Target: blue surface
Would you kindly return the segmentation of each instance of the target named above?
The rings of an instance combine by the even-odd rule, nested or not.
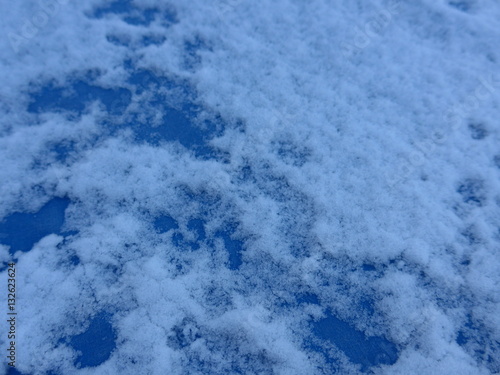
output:
[[[44,237],[52,233],[61,234],[61,229],[64,223],[65,217],[65,211],[71,201],[66,198],[54,198],[47,203],[36,213],[14,213],[6,217],[0,225],[0,243],[10,246],[10,251],[12,255],[19,250],[25,252],[31,250],[34,244]]]
[[[228,252],[229,260],[228,267],[232,270],[238,270],[242,264],[243,241],[237,240],[232,238],[234,228],[236,224],[228,224],[226,228],[217,232],[216,237],[222,238],[224,243],[225,248]]]
[[[96,8],[92,16],[96,18],[101,18],[108,14],[116,14],[121,15],[123,21],[131,25],[136,25],[149,26],[159,12],[158,8],[148,8],[142,9],[137,7],[129,0],[119,0],[110,3],[105,6]]]
[[[462,197],[464,203],[467,203],[472,205],[482,207],[485,203],[486,197],[484,185],[483,180],[470,178],[463,181],[458,188],[457,191]]]
[[[362,371],[366,371],[371,367],[383,364],[393,364],[397,361],[399,353],[395,345],[389,341],[382,337],[368,337],[362,332],[357,330],[347,323],[339,319],[332,314],[328,314],[327,317],[313,324],[313,331],[316,336],[324,340],[327,340],[343,351],[350,360],[354,363],[362,365]]]
[[[159,233],[163,233],[167,232],[172,229],[178,229],[179,227],[176,220],[172,218],[172,217],[168,215],[157,217],[154,222],[154,227],[157,232]]]
[[[71,337],[69,342],[73,349],[81,353],[77,358],[75,364],[78,367],[95,367],[105,362],[110,356],[112,352],[116,347],[116,335],[113,327],[110,322],[111,317],[107,314],[102,312],[91,319],[89,326],[86,331],[78,335]]]

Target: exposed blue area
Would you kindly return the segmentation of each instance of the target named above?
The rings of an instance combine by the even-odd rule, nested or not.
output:
[[[75,365],[78,367],[95,367],[105,362],[110,356],[112,352],[116,347],[116,336],[108,314],[101,312],[92,319],[87,330],[81,334],[71,337],[69,342],[73,349],[81,353],[76,360]]]
[[[175,349],[182,349],[190,345],[200,337],[199,329],[194,321],[186,318],[179,324],[173,327],[171,333],[168,337],[167,343]]]
[[[130,46],[131,41],[129,37],[124,35],[120,35],[110,34],[106,36],[106,40],[111,43],[117,46],[126,47]]]
[[[128,82],[135,85],[135,94],[140,95],[148,91],[155,94],[147,96],[141,106],[141,111],[137,113],[132,113],[128,123],[122,125],[130,128],[134,131],[137,141],[157,145],[163,142],[178,142],[187,149],[193,151],[196,156],[203,158],[220,158],[225,156],[207,143],[215,137],[222,135],[227,124],[223,120],[220,116],[216,115],[209,118],[200,118],[203,108],[195,103],[196,93],[186,81],[158,75],[146,70],[138,70],[131,72]],[[156,119],[160,116],[161,120]]]
[[[319,301],[318,297],[314,294],[309,293],[305,293],[298,296],[297,297],[297,301],[300,305],[300,303],[314,304],[319,305]]]
[[[137,142],[146,142],[156,146],[164,142],[177,142],[202,159],[214,158],[225,162],[229,160],[227,154],[212,147],[207,143],[212,139],[222,135],[227,125],[219,114],[207,114],[204,108],[195,103],[197,94],[185,80],[161,76],[146,70],[133,70],[133,66],[128,81],[133,86],[135,95],[147,94],[140,101],[138,111],[126,111],[132,100],[132,92],[124,87],[105,88],[91,83],[95,77],[91,72],[85,75],[85,80],[70,81],[67,86],[61,87],[50,82],[30,93],[30,102],[27,109],[29,113],[58,112],[80,117],[92,102],[100,102],[111,116],[127,114],[126,120],[121,123],[119,117],[105,123],[111,133],[122,128],[132,128]],[[59,161],[65,162],[76,145],[67,143],[60,143],[53,148]],[[145,38],[147,43],[161,43],[162,38],[153,40]]]
[[[206,237],[205,229],[204,227],[205,223],[203,220],[199,219],[192,219],[188,221],[187,226],[188,229],[196,233],[196,240],[194,241],[204,241]]]
[[[188,40],[184,42],[184,69],[191,70],[198,66],[201,62],[201,57],[199,51],[205,49],[209,49],[209,48],[205,41],[201,38],[197,36],[192,40]]]
[[[481,179],[469,178],[461,182],[457,190],[457,192],[461,195],[464,202],[473,205],[478,206],[482,206],[485,204],[486,198],[484,183]]]
[[[188,149],[203,145],[204,141],[203,132],[195,127],[192,121],[192,114],[170,107],[162,106],[161,111],[163,118],[162,124],[157,127],[153,127],[148,124],[142,124],[136,128],[136,133],[138,139],[147,141],[151,143],[157,143],[162,140],[171,141],[177,141]],[[148,104],[156,104],[151,102]]]
[[[7,371],[7,375],[27,375],[20,372],[15,368],[9,366]]]
[[[256,348],[242,335],[238,332],[221,330],[216,330],[203,335],[203,339],[207,347],[209,353],[215,353],[211,357],[204,354],[200,355],[199,351],[194,351],[188,352],[189,369],[201,369],[200,374],[245,374],[272,375],[277,373],[273,368],[276,361],[268,351],[264,349]],[[225,363],[225,367],[221,367],[221,360]]]
[[[160,35],[149,34],[142,37],[142,43],[144,46],[155,45],[159,45],[163,44],[166,40],[166,38],[164,36]]]
[[[374,265],[368,264],[363,264],[363,271],[376,271],[376,267]]]
[[[200,248],[200,244],[205,238],[205,232],[203,226],[204,225],[203,221],[195,219],[197,220],[195,221],[191,220],[188,224],[188,230],[195,233],[195,239],[194,241],[190,241],[186,243],[193,250],[197,250]]]
[[[130,25],[134,25],[138,26],[140,25],[145,26],[149,26],[159,12],[159,10],[155,8],[148,8],[141,11],[135,11],[124,17],[123,20]]]
[[[57,160],[61,162],[66,162],[66,161],[75,148],[75,143],[73,142],[61,142],[56,144],[52,147],[51,151],[55,153],[56,155]]]
[[[281,160],[288,164],[293,165],[298,167],[302,167],[307,161],[311,154],[310,150],[300,146],[288,140],[282,140],[273,143],[279,156]]]
[[[163,215],[155,219],[154,223],[154,227],[157,232],[159,233],[163,233],[167,232],[172,229],[178,229],[179,227],[176,220],[171,217],[171,216],[167,215]]]
[[[216,232],[216,237],[222,238],[225,248],[228,252],[229,258],[229,262],[228,267],[232,270],[238,270],[243,262],[242,258],[242,254],[244,242],[232,238],[234,229],[237,224],[231,223],[224,228]]]
[[[482,241],[475,227],[473,226],[469,226],[462,232],[461,233],[463,237],[467,240],[467,244],[470,245],[476,245],[482,242]]]
[[[370,316],[374,314],[375,310],[375,306],[371,296],[370,295],[366,295],[362,297],[358,303],[358,308],[360,311],[364,311],[366,313]]]
[[[133,5],[131,0],[119,0],[110,2],[104,6],[96,8],[93,14],[94,17],[98,18],[102,18],[104,15],[112,13],[115,14],[123,14],[131,12],[133,9]]]
[[[499,155],[495,155],[493,160],[496,167],[500,169],[500,153]]]
[[[0,225],[0,243],[10,246],[10,251],[12,255],[18,250],[26,252],[32,249],[34,244],[44,237],[52,233],[61,234],[61,227],[63,226],[65,218],[65,211],[71,201],[66,198],[54,198],[47,203],[36,213],[14,213],[8,216]]]
[[[459,10],[464,12],[468,12],[472,8],[472,4],[470,0],[469,1],[465,0],[459,1],[461,0],[455,0],[447,2],[449,5]]]
[[[489,134],[487,130],[483,124],[481,123],[470,123],[468,127],[471,134],[471,138],[475,140],[481,140],[485,138]]]
[[[481,320],[475,319],[473,318],[472,314],[468,314],[465,322],[462,328],[457,335],[456,342],[466,350],[477,362],[482,364],[489,368],[492,373],[498,373],[500,370],[500,342],[493,337],[492,338],[491,330],[487,328]]]
[[[96,8],[91,16],[94,18],[101,18],[108,14],[114,14],[121,15],[123,21],[129,24],[139,26],[149,26],[159,12],[158,8],[146,8],[142,9],[137,7],[129,0],[117,0],[109,3],[102,7]]]
[[[87,83],[81,80],[77,80],[66,87],[58,87],[51,83],[47,84],[36,91],[30,94],[31,102],[28,106],[28,112],[35,113],[40,113],[49,111],[58,112],[72,112],[81,115],[90,103],[96,101],[100,101],[111,115],[118,115],[124,112],[131,101],[131,94],[129,90],[120,87],[114,88],[105,88]]]
[[[6,375],[32,375],[27,373],[21,372],[15,368],[9,366],[7,369]],[[45,375],[62,375],[58,372],[50,371],[48,371],[43,374]]]
[[[175,232],[172,237],[172,240],[175,246],[181,249],[185,249],[198,250],[200,247],[202,242],[204,242],[206,238],[205,225],[205,221],[201,219],[190,219],[187,224],[187,230],[193,234],[191,236],[192,240],[186,240],[183,234],[179,232]]]
[[[396,362],[399,354],[396,346],[385,338],[381,337],[368,337],[362,332],[357,330],[347,323],[337,318],[329,313],[326,318],[313,323],[313,333],[320,338],[329,341],[345,353],[352,363],[361,364],[363,372],[367,370],[371,367],[386,364],[390,365]]]
[[[173,244],[178,248],[184,248],[186,244],[184,240],[184,235],[183,237],[182,233],[177,232],[173,234],[172,239]]]
[[[80,258],[76,255],[72,255],[69,260],[70,260],[71,264],[75,266],[79,265],[81,263]]]

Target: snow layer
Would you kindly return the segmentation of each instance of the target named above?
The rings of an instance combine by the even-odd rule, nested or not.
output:
[[[25,0],[1,3],[0,76],[0,161],[0,219],[2,280],[7,281],[6,262],[16,260],[18,297],[17,370],[24,374],[392,374],[492,374],[500,372],[500,134],[498,117],[500,92],[500,6],[496,0],[339,1],[321,0],[124,1]],[[2,353],[8,348],[6,335],[0,336]]]

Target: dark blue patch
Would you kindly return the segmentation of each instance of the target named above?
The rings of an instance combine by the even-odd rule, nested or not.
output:
[[[398,351],[395,345],[383,337],[368,337],[362,332],[357,330],[347,323],[330,314],[325,318],[313,324],[313,331],[316,336],[324,340],[328,340],[345,353],[352,363],[361,364],[363,372],[367,370],[371,367],[385,364],[390,365],[395,363],[398,358]]]
[[[69,157],[75,150],[75,142],[73,141],[63,141],[53,145],[50,150],[56,154],[56,159],[61,162],[66,162]]]
[[[373,315],[375,311],[375,307],[374,302],[370,297],[371,296],[367,295],[363,297],[359,300],[358,307],[359,310],[364,312],[371,316],[372,315]]]
[[[468,127],[471,134],[471,138],[475,140],[480,140],[485,138],[488,134],[488,132],[484,125],[480,123],[470,123]]]
[[[222,286],[218,285],[209,285],[206,289],[206,304],[211,308],[217,311],[225,311],[232,305],[232,301],[231,296]]]
[[[13,254],[18,250],[26,252],[32,249],[34,244],[44,237],[52,233],[61,234],[60,230],[64,223],[66,209],[70,203],[70,200],[66,198],[54,198],[47,203],[36,213],[14,213],[8,216],[0,225],[0,243],[10,246],[10,253]]]
[[[109,3],[102,7],[96,8],[93,14],[94,18],[101,18],[107,14],[124,14],[129,12],[133,10],[133,8],[131,0],[118,0]]]
[[[173,237],[174,244],[179,247],[188,247],[192,250],[196,250],[200,249],[201,244],[206,238],[205,227],[204,229],[205,222],[200,219],[190,219],[187,224],[187,229],[195,234],[194,241],[185,241],[183,235],[179,233],[175,233]]]
[[[276,374],[274,367],[277,363],[276,359],[272,358],[266,350],[258,349],[240,332],[230,332],[219,330],[203,334],[203,339],[208,351],[215,354],[212,356],[200,355],[198,351],[186,351],[186,356],[188,356],[189,368],[196,368],[203,369],[202,374],[245,374],[272,375]]]
[[[80,263],[80,258],[78,256],[74,255],[72,255],[69,260],[70,260],[71,264],[75,266],[79,265],[81,262]]]
[[[130,38],[126,36],[111,35],[107,35],[106,38],[106,39],[108,42],[117,46],[128,47],[130,44]]]
[[[277,176],[273,174],[269,166],[264,166],[263,171],[259,176],[258,182],[258,186],[263,192],[271,197],[275,200],[281,203],[289,203],[292,201],[297,201],[298,196],[295,196],[296,191],[291,187],[286,177],[282,176]]]
[[[204,241],[206,237],[206,235],[204,225],[204,221],[200,219],[192,219],[188,221],[187,226],[188,229],[195,232],[197,236],[196,241]]]
[[[472,6],[472,2],[470,0],[468,1],[464,0],[462,1],[458,0],[456,1],[449,1],[448,4],[452,7],[464,12],[468,12],[471,10]]]
[[[20,371],[15,368],[9,366],[7,370],[7,375],[28,375],[30,374],[20,372]],[[44,373],[44,375],[58,375],[60,374],[52,371],[47,371],[49,372]]]
[[[177,141],[188,149],[203,145],[204,141],[203,132],[193,124],[190,114],[177,109],[166,107],[162,107],[163,118],[163,122],[159,127],[154,127],[143,125],[137,128],[137,137],[142,140],[145,140],[152,143],[157,143],[162,140],[169,141]]]
[[[77,230],[72,230],[68,231],[62,232],[60,234],[65,237],[70,237],[78,234],[80,232]]]
[[[496,167],[500,169],[500,155],[495,155],[493,160]]]
[[[489,368],[492,373],[498,373],[500,370],[500,342],[495,339],[491,334],[492,330],[487,327],[478,319],[474,319],[472,315],[468,313],[465,323],[458,333],[456,340],[457,343],[461,346],[479,363]]]
[[[163,142],[178,142],[187,149],[192,151],[196,156],[205,159],[215,159],[228,160],[226,155],[207,144],[213,138],[223,134],[226,124],[219,115],[214,115],[210,118],[199,119],[199,115],[203,112],[203,108],[195,103],[196,95],[193,89],[187,82],[159,76],[150,71],[140,70],[131,72],[128,82],[136,86],[135,91],[138,95],[148,91],[153,93],[142,103],[140,112],[132,113],[127,124],[121,125],[133,129],[137,142],[146,142],[157,146]],[[155,120],[161,115],[161,120]]]
[[[121,15],[123,21],[129,24],[134,25],[149,26],[159,12],[158,8],[146,8],[142,9],[136,6],[129,0],[118,0],[105,5],[105,6],[96,8],[90,17],[99,19],[108,14],[114,14]]]
[[[192,40],[188,40],[184,42],[184,67],[189,70],[191,70],[198,66],[201,62],[201,57],[199,51],[209,48],[203,39],[197,36]]]
[[[255,177],[251,167],[249,166],[244,166],[239,170],[237,175],[239,179],[243,181],[248,182],[250,181],[255,182]]]
[[[178,20],[177,13],[174,8],[170,7],[169,6],[161,15],[161,22],[164,27],[168,27],[172,25],[173,24],[178,23]]]
[[[467,228],[461,233],[463,237],[467,240],[468,245],[473,245],[481,243],[482,241],[480,237],[477,232],[476,228],[473,226],[471,226]]]
[[[142,43],[144,46],[155,45],[160,45],[164,43],[166,39],[164,36],[160,35],[154,35],[150,34],[152,35],[146,35],[142,37]]]
[[[9,366],[7,371],[7,375],[27,375],[20,372],[15,368]]]
[[[131,101],[131,95],[130,91],[124,88],[119,88],[107,89],[97,86],[89,84],[83,81],[79,80],[63,88],[54,86],[53,83],[48,84],[36,92],[30,94],[31,102],[28,106],[28,112],[33,113],[41,113],[49,111],[58,112],[73,112],[80,116],[89,104],[95,101],[100,101],[105,107],[109,114],[116,115],[123,113]]]
[[[199,330],[195,322],[189,319],[184,319],[181,323],[173,327],[172,331],[168,337],[167,342],[170,346],[176,349],[182,349],[190,345],[200,337]]]
[[[112,352],[116,347],[116,336],[113,327],[110,322],[110,316],[105,313],[100,313],[91,320],[90,325],[84,333],[74,336],[70,338],[70,344],[74,350],[81,352],[81,353],[76,360],[75,365],[79,367],[93,367],[98,366],[106,361],[110,356]]]
[[[300,305],[300,303],[314,304],[319,305],[319,301],[318,297],[314,294],[308,293],[304,293],[306,294],[301,294],[301,295],[297,297],[297,301]]]
[[[185,246],[184,236],[180,233],[174,233],[172,237],[172,241],[175,246],[179,248],[181,248]]]
[[[469,339],[470,338],[466,335],[465,331],[459,331],[456,341],[460,346],[463,346],[468,343]]]
[[[243,241],[231,239],[234,230],[235,224],[228,224],[228,225],[224,230],[220,230],[216,232],[215,236],[223,239],[225,248],[228,252],[229,258],[229,269],[234,270],[238,270],[243,263],[242,258],[243,245]]]
[[[159,12],[159,10],[155,8],[148,8],[141,11],[137,10],[124,17],[123,21],[131,25],[142,26],[149,26]]]
[[[301,147],[289,141],[280,141],[274,143],[277,150],[277,153],[279,156],[285,163],[299,167],[301,167],[306,163],[308,158],[311,155],[310,151],[303,147]]]
[[[163,233],[167,232],[172,229],[178,229],[179,227],[176,220],[171,217],[171,216],[167,215],[163,215],[155,219],[154,223],[154,227],[157,232],[159,233]]]
[[[458,187],[457,192],[461,195],[464,202],[473,205],[481,207],[485,204],[486,198],[484,184],[483,180],[470,178],[462,181]]]
[[[376,267],[370,264],[363,264],[362,269],[363,267],[363,271],[368,271],[368,272],[372,271],[376,271]]]
[[[194,234],[194,240],[186,240],[183,234],[177,231],[172,235],[172,241],[175,246],[182,250],[190,249],[192,250],[196,250],[200,249],[202,242],[206,240],[205,223],[202,219],[190,219],[187,224],[187,229]],[[171,229],[177,229],[178,227]]]

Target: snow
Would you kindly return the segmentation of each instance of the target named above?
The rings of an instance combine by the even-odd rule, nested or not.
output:
[[[113,1],[24,0],[0,5],[2,37],[0,41],[0,161],[0,253],[2,282],[7,285],[7,263],[15,260],[17,272],[17,370],[22,374],[388,374],[492,374],[500,372],[499,270],[500,229],[499,72],[500,6],[495,0],[379,1],[284,0],[253,2],[246,0],[188,1],[125,0]],[[0,338],[2,351],[10,345],[4,334]],[[5,292],[0,303],[7,306]]]

